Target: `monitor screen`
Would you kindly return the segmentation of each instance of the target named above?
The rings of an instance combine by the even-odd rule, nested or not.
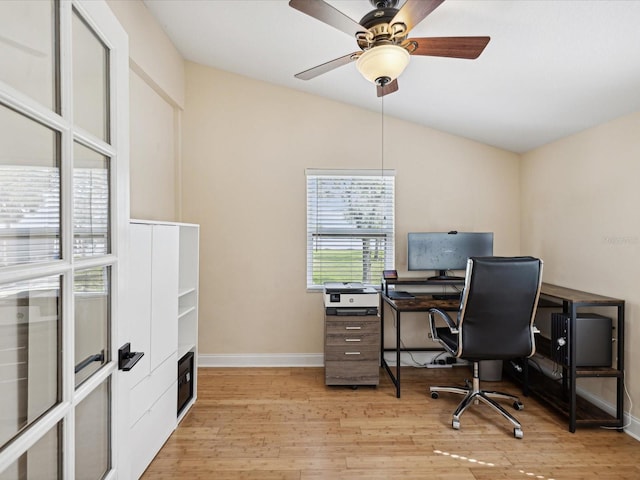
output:
[[[466,270],[467,258],[474,256],[493,256],[493,233],[459,232],[429,232],[425,233],[408,233],[408,271],[438,270],[438,278],[444,278],[447,270]]]

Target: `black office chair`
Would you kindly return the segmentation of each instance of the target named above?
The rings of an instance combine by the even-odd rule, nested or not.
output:
[[[480,390],[479,377],[479,360],[504,360],[529,357],[535,353],[534,320],[542,279],[543,261],[532,257],[473,257],[468,260],[465,285],[456,323],[445,311],[435,308],[429,310],[429,318],[432,337],[454,356],[473,362],[473,375],[472,384],[465,387],[430,387],[432,397],[437,398],[440,391],[466,395],[453,413],[452,424],[453,429],[460,429],[460,417],[472,402],[482,401],[507,418],[514,425],[514,437],[523,438],[521,424],[492,398],[511,399],[516,410],[524,408],[517,396],[500,392]],[[445,320],[446,327],[435,326],[438,318]]]

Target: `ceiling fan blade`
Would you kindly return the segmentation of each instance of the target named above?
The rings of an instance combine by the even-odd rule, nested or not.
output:
[[[334,69],[352,62],[358,58],[362,52],[355,52],[350,54],[349,54],[311,68],[295,75],[295,77],[304,80],[309,80]]]
[[[400,22],[405,24],[408,32],[425,18],[442,3],[445,1],[443,0],[407,0],[405,3],[394,17],[390,23],[392,24]]]
[[[487,36],[479,37],[449,37],[411,38],[406,41],[415,43],[418,47],[410,53],[413,55],[418,55],[448,57],[467,59],[477,59],[491,39]]]
[[[290,0],[289,5],[293,8],[298,10],[354,37],[359,32],[365,32],[368,30],[355,21],[332,6],[322,0]]]
[[[377,85],[377,97],[381,97],[397,91],[398,89],[398,84],[397,79],[395,79],[384,86]]]

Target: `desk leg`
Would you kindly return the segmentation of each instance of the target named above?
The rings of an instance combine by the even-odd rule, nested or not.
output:
[[[396,388],[396,397],[400,399],[400,353],[401,349],[400,336],[400,312],[392,308],[393,312],[391,316],[395,316],[397,328],[396,329],[396,372],[394,373],[385,358],[385,351],[384,334],[381,333],[381,363]],[[383,332],[385,327],[384,320],[384,302],[381,307],[381,312],[380,316],[381,320],[381,332]],[[392,352],[392,349],[388,350]]]
[[[384,344],[385,346],[384,337],[384,328],[385,324],[384,321],[384,317],[385,303],[381,295],[380,306],[380,365],[384,367],[385,366],[384,355]]]
[[[395,384],[396,386],[396,397],[400,399],[401,393],[400,381],[401,371],[400,365],[401,349],[401,323],[400,319],[401,315],[400,311],[397,311],[396,316],[397,321],[396,336],[396,380]]]

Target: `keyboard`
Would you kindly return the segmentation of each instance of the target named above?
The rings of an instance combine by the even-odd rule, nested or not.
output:
[[[389,298],[394,299],[414,299],[415,297],[411,293],[403,291],[389,291],[388,294]]]
[[[435,300],[459,300],[461,297],[461,293],[450,293],[448,294],[433,294],[432,297]]]

